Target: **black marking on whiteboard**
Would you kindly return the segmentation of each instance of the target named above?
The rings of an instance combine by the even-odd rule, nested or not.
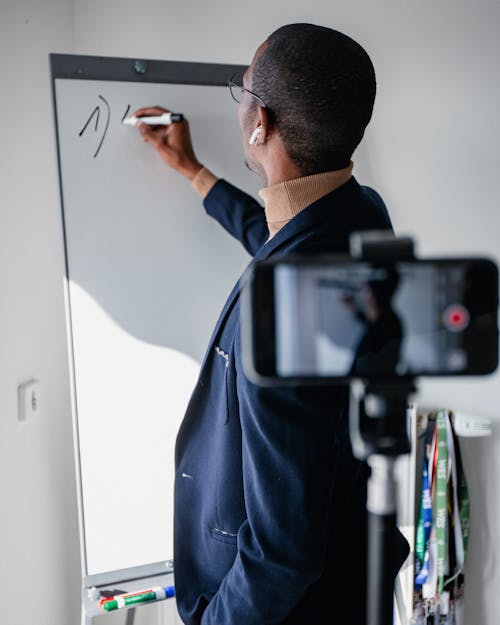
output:
[[[131,106],[132,105],[128,104],[125,112],[121,120],[122,124],[123,122],[123,121],[126,117],[131,107]]]
[[[96,106],[85,124],[79,133],[80,138],[90,123],[93,117],[95,116],[95,131],[97,131],[98,124],[100,112],[100,110],[99,106]]]
[[[88,127],[94,117],[95,119],[94,132],[97,132],[100,118],[101,108],[98,104],[94,109],[83,127],[79,133],[79,137],[81,137]],[[111,113],[109,104],[105,98],[101,95],[97,96],[103,101],[106,108],[107,115],[106,122],[104,128],[103,133],[98,146],[94,154],[94,158],[96,158],[101,148],[108,129]]]
[[[106,106],[107,113],[107,117],[105,126],[103,134],[100,142],[95,153],[94,154],[94,159],[97,156],[100,150],[107,132],[109,124],[110,118],[110,108],[109,104],[105,98],[101,95],[97,96],[103,101]]]

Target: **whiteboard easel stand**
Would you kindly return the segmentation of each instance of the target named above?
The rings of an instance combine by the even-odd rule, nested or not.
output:
[[[173,586],[173,562],[169,560],[147,565],[141,566],[99,574],[84,577],[82,588],[82,604],[81,625],[91,625],[93,617],[100,616],[106,613],[99,604],[100,597],[94,597],[96,591],[116,589],[117,584],[123,592],[131,592],[154,586]],[[126,625],[133,625],[137,606],[132,606],[128,608],[121,608],[120,611],[126,610]],[[140,605],[161,604],[164,600],[149,602]]]
[[[232,75],[245,69],[246,65],[198,62],[191,62],[92,56],[50,53],[49,57],[51,72],[51,85],[54,119],[55,141],[59,174],[60,227],[63,239],[64,292],[69,368],[77,499],[80,537],[80,547],[82,578],[82,600],[81,625],[90,625],[94,617],[105,613],[94,596],[88,594],[92,589],[134,591],[154,585],[173,585],[173,562],[168,560],[90,575],[88,566],[83,484],[75,367],[75,355],[70,290],[69,254],[66,233],[66,217],[63,196],[63,183],[61,153],[62,142],[60,137],[56,91],[56,80],[73,82],[78,81],[108,81],[141,84],[153,84],[219,87],[227,87],[227,81]],[[154,603],[148,602],[127,609],[127,625],[132,625],[137,607]]]

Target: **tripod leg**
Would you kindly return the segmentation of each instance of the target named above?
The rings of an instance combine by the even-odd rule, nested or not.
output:
[[[394,475],[394,457],[375,454],[368,458],[368,462],[371,468],[371,475],[368,482],[368,499],[367,503],[368,519],[368,559],[367,582],[367,625],[393,625],[393,619],[394,567],[397,529],[396,514],[396,485]]]
[[[379,515],[368,512],[368,583],[367,587],[368,625],[393,625],[394,564],[393,559],[396,527],[396,515]]]
[[[409,552],[408,543],[397,527],[397,492],[394,472],[396,457],[409,452],[408,421],[404,417],[407,413],[409,395],[416,391],[412,381],[399,384],[367,384],[359,380],[351,382],[350,421],[350,430],[353,453],[359,459],[366,459],[371,469],[367,492],[368,549],[367,582],[367,625],[393,625],[394,599],[394,587],[397,574]]]

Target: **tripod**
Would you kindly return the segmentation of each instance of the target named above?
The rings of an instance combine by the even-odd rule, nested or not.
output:
[[[397,517],[396,484],[394,470],[397,456],[409,453],[410,446],[406,414],[410,395],[416,390],[413,378],[376,382],[354,379],[350,385],[350,435],[354,455],[361,460],[366,460],[371,469],[367,492],[368,537],[367,598],[367,625],[393,625],[393,601],[394,583],[398,570],[408,554],[408,546],[397,527]],[[388,232],[353,233],[350,242],[351,255],[360,259],[384,262],[414,258],[413,241],[408,238],[396,238]]]
[[[351,383],[350,414],[350,431],[353,453],[358,459],[367,461],[371,469],[367,493],[368,538],[367,571],[367,625],[393,625],[393,602],[394,582],[398,571],[408,554],[408,547],[397,527],[397,516],[396,485],[394,469],[397,456],[408,453],[410,448],[406,415],[409,395],[416,390],[411,382],[395,384],[366,384],[357,380]]]

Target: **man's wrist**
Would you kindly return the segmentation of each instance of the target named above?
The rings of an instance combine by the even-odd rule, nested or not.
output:
[[[219,179],[218,177],[213,174],[210,170],[203,166],[192,180],[191,183],[193,187],[199,194],[202,199],[204,199],[215,184]]]
[[[198,162],[193,162],[195,163],[190,163],[184,166],[179,167],[178,171],[191,182],[203,168],[202,164]]]

